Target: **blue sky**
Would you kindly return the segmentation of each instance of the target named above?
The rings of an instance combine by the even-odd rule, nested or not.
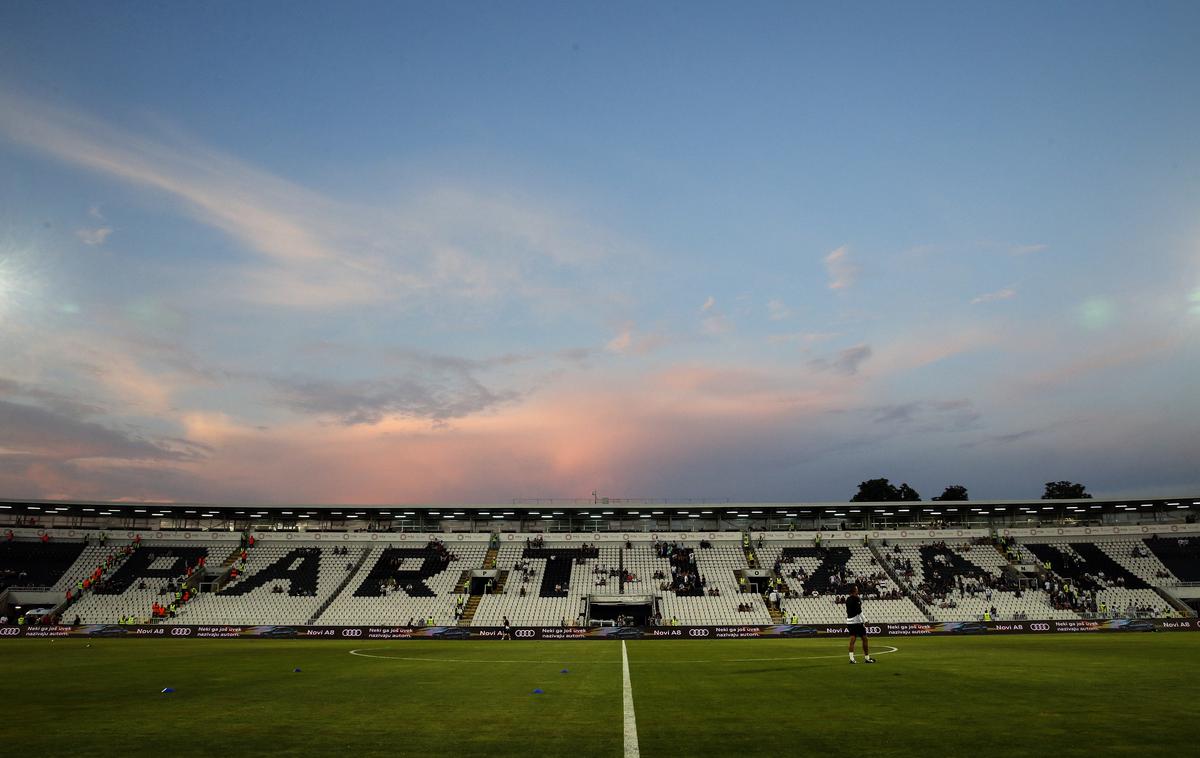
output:
[[[848,499],[859,480],[880,475],[913,483],[927,498],[958,482],[978,497],[1035,497],[1048,479],[1078,479],[1098,493],[1178,493],[1198,487],[1197,331],[1200,327],[1200,55],[1196,4],[862,4],[850,9],[793,4],[584,4],[210,3],[197,6],[26,2],[0,9],[0,486],[8,495],[274,502],[437,502],[582,495],[800,500]]]

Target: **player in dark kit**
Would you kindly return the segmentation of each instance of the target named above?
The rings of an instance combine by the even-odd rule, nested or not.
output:
[[[864,625],[864,618],[862,612],[862,605],[857,585],[852,585],[851,592],[846,601],[847,624],[850,636],[849,649],[849,662],[855,665],[855,639],[861,636],[865,663],[873,663],[877,662],[869,654],[867,634]]]

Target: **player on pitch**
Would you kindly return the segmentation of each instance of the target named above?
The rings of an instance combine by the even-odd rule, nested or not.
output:
[[[864,625],[864,618],[862,612],[862,605],[857,584],[853,584],[846,600],[846,606],[847,624],[850,636],[849,649],[849,661],[852,665],[856,663],[854,650],[856,638],[861,636],[865,663],[873,663],[877,662],[869,654],[867,634]]]

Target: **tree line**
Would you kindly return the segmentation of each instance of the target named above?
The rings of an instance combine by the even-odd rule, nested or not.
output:
[[[890,483],[887,478],[878,478],[861,482],[857,493],[851,498],[850,502],[859,502],[922,501],[920,494],[906,482],[898,487]],[[1064,499],[1089,499],[1093,496],[1087,493],[1085,485],[1065,480],[1045,483],[1045,489],[1041,499],[1045,500]],[[946,486],[941,495],[931,498],[932,501],[951,502],[969,501],[969,494],[967,488],[960,484]]]

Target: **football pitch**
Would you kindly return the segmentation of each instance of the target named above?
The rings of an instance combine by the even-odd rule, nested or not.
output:
[[[1115,633],[1082,635],[875,639],[877,665],[848,665],[843,639],[628,641],[626,645],[633,713],[626,713],[621,643],[609,641],[365,642],[278,640],[197,640],[21,639],[0,643],[0,685],[6,710],[0,731],[7,751],[57,755],[106,755],[148,751],[178,756],[319,755],[623,756],[627,724],[644,756],[912,755],[994,753],[1006,756],[1191,754],[1200,742],[1200,720],[1195,717],[1200,667],[1200,633]]]

